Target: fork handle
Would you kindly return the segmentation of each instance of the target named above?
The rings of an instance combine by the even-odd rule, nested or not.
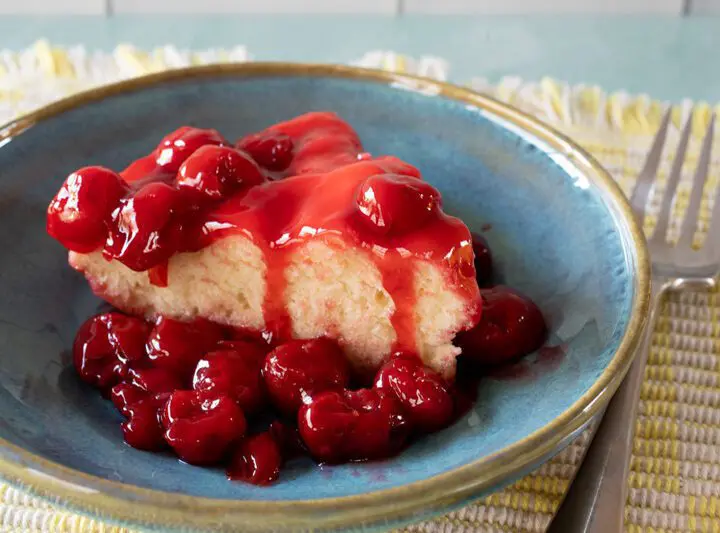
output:
[[[626,377],[609,403],[571,487],[546,533],[622,533],[624,525],[624,514],[627,495],[627,483],[639,397],[649,350],[657,306],[663,288],[653,286],[651,298],[651,312],[640,346]]]

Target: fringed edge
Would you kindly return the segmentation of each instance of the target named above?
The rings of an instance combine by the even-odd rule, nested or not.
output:
[[[127,44],[118,45],[112,52],[89,51],[80,46],[64,48],[55,46],[45,40],[40,40],[26,50],[15,52],[7,50],[0,51],[0,102],[21,104],[26,99],[34,103],[41,96],[44,101],[90,87],[162,70],[211,63],[243,62],[253,60],[246,47],[238,46],[229,49],[185,50],[169,45],[146,51]],[[655,99],[645,94],[633,95],[623,91],[607,92],[598,87],[581,84],[573,85],[549,78],[529,82],[517,77],[504,77],[497,83],[491,83],[485,78],[478,77],[465,84],[471,88],[490,95],[550,122],[567,128],[580,127],[599,132],[607,131],[620,132],[630,135],[652,135],[659,125],[663,112],[671,103]],[[450,70],[449,62],[434,56],[411,57],[389,51],[371,51],[351,64],[402,73],[409,73],[446,81]],[[673,105],[673,123],[678,127],[693,113],[693,132],[700,138],[707,127],[712,112],[720,113],[720,104],[714,105],[704,101],[696,102],[688,99]],[[41,82],[52,78],[55,85],[48,95],[48,85]]]

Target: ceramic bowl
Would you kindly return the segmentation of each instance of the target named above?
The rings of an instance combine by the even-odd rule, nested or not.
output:
[[[10,482],[73,509],[119,523],[151,530],[275,531],[286,530],[379,530],[426,518],[503,487],[558,452],[610,398],[628,367],[647,315],[649,280],[648,259],[641,234],[617,185],[589,155],[550,128],[503,104],[461,88],[408,76],[336,66],[276,64],[249,64],[202,67],[153,75],[90,91],[61,101],[6,126],[0,136],[0,475]],[[558,349],[542,351],[509,370],[481,381],[476,407],[450,428],[419,440],[399,456],[382,462],[319,468],[306,459],[291,463],[277,484],[264,488],[227,481],[221,470],[188,466],[168,455],[145,453],[124,445],[115,409],[76,378],[68,355],[76,328],[99,306],[83,279],[66,265],[66,252],[45,233],[45,208],[68,172],[90,163],[118,169],[151,150],[165,133],[185,124],[216,128],[231,139],[311,110],[334,110],[356,128],[368,152],[395,154],[420,168],[426,179],[442,192],[445,210],[460,217],[475,231],[485,230],[504,282],[530,295],[544,310],[552,331],[550,343]]]

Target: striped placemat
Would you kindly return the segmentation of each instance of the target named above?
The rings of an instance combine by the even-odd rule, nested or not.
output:
[[[632,461],[626,515],[626,532],[720,532],[720,309],[719,294],[673,294],[664,305],[655,333],[643,387]],[[610,94],[595,86],[573,86],[547,78],[533,83],[509,76],[494,85],[479,77],[465,83],[538,116],[573,137],[603,163],[627,193],[631,189],[665,105],[645,95]],[[140,51],[128,45],[119,46],[111,53],[92,52],[80,47],[61,49],[42,41],[22,52],[0,51],[0,120],[4,121],[69,93],[100,84],[163,69],[203,63],[252,60],[244,46],[226,50],[185,51],[169,46],[150,51]],[[406,531],[437,533],[544,532],[587,447],[588,436],[584,434],[553,460],[505,490],[438,519],[411,526]],[[121,533],[129,531],[63,511],[6,485],[0,484],[0,532]],[[354,64],[447,79],[450,66],[440,58],[426,57],[416,59],[378,50],[358,59]],[[678,231],[677,222],[688,201],[689,182],[698,151],[698,141],[713,109],[709,103],[684,101],[674,105],[673,120],[676,126],[690,113],[694,114],[696,138],[691,145],[688,167],[680,187],[672,231]],[[716,146],[709,187],[717,186],[720,176],[720,146]],[[700,219],[702,232],[707,224],[713,195],[707,193]],[[664,173],[668,172],[672,154],[665,154]],[[651,216],[645,229],[650,231],[654,222]]]

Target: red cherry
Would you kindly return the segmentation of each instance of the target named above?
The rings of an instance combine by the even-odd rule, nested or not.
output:
[[[128,368],[126,363],[136,355],[134,343],[134,336],[141,328],[137,325],[138,320],[116,312],[112,312],[94,316],[87,320],[79,329],[74,340],[73,351],[74,364],[81,378],[88,383],[101,389],[107,389],[126,376]]]
[[[438,191],[426,182],[411,176],[392,174],[379,174],[368,178],[359,185],[356,195],[356,208],[360,219],[364,224],[375,232],[382,235],[393,235],[402,234],[422,226],[432,214],[440,207],[440,195]]]
[[[151,328],[149,324],[143,320],[139,318],[124,315],[117,313],[112,313],[112,326],[109,331],[109,340],[116,352],[119,359],[125,363],[136,362],[145,359],[145,345]]]
[[[292,138],[282,133],[268,130],[262,132],[245,136],[236,143],[237,148],[246,152],[261,166],[269,170],[278,172],[286,170],[292,161],[293,156],[294,144]]]
[[[121,382],[112,387],[110,395],[111,401],[121,414],[127,417],[130,416],[129,408],[133,405],[147,398],[149,393],[137,386],[127,382]]]
[[[133,385],[144,391],[154,394],[165,393],[169,393],[181,388],[183,384],[178,375],[166,369],[147,366],[141,367],[131,367],[128,372],[128,381]]]
[[[269,431],[279,446],[284,460],[288,460],[305,454],[305,447],[300,435],[297,427],[291,426],[276,419],[270,424]]]
[[[63,185],[51,202],[47,210],[47,232],[70,250],[82,253],[88,253],[102,246],[107,234],[107,225],[113,211],[129,190],[127,185],[118,174],[106,168],[95,166],[82,168],[69,175]]]
[[[261,374],[261,369],[265,354],[264,350],[252,343],[239,341],[232,341],[232,348],[227,348],[222,344],[223,348],[208,353],[198,361],[193,380],[193,388],[202,399],[210,399],[224,395],[234,399],[246,414],[257,412],[265,404],[265,395],[264,386]]]
[[[131,446],[138,449],[153,451],[164,449],[167,445],[163,436],[163,429],[159,417],[159,411],[164,405],[167,400],[167,395],[157,396],[148,395],[145,399],[126,405],[127,418],[121,425],[125,441]]]
[[[268,431],[242,440],[234,452],[226,472],[229,479],[242,481],[258,485],[267,485],[278,479],[282,462],[282,457],[278,444]]]
[[[201,129],[187,126],[183,126],[163,138],[155,151],[156,162],[164,171],[176,173],[185,160],[192,154],[201,147],[207,145],[225,145],[229,144],[216,129]]]
[[[461,347],[463,355],[478,363],[485,365],[497,365],[511,362],[540,348],[547,337],[547,327],[540,309],[528,298],[509,288],[502,286],[498,286],[482,291],[483,309],[481,320],[475,327],[468,331],[459,333],[456,344]]]
[[[453,419],[454,403],[447,382],[438,374],[424,365],[420,358],[412,354],[397,354],[389,359],[379,370],[375,379],[375,388],[387,394],[393,395],[401,405],[412,426],[426,432],[436,431],[446,426]]]
[[[310,453],[318,460],[331,463],[372,459],[386,457],[397,452],[407,436],[407,425],[399,405],[391,398],[371,389],[362,389],[357,391],[327,391],[314,396],[308,404],[302,406],[298,414],[298,425],[300,434]]]
[[[274,404],[284,412],[293,414],[299,409],[303,402],[314,394],[328,390],[341,390],[348,385],[350,374],[349,366],[342,351],[335,341],[325,338],[307,340],[296,340],[280,345],[267,355],[263,369],[263,375],[268,392]]]
[[[471,233],[472,239],[472,246],[474,254],[474,263],[476,274],[476,278],[480,287],[487,287],[492,284],[493,272],[493,265],[492,254],[486,239],[480,234],[474,232]]]
[[[213,349],[224,337],[224,331],[220,325],[201,319],[190,322],[184,322],[161,316],[148,338],[146,348],[149,359],[157,368],[164,368],[177,374],[182,377],[190,377],[194,371],[197,363],[204,354]]]
[[[170,397],[162,414],[162,421],[165,428],[165,439],[183,461],[193,464],[208,464],[215,463],[222,459],[233,444],[243,437],[246,429],[246,422],[243,413],[234,401],[226,396],[204,401],[193,391],[174,391]]]
[[[262,333],[258,331],[252,334],[250,330],[239,330],[234,328],[227,331],[231,339],[222,341],[218,344],[218,348],[229,349],[243,349],[247,343],[253,344],[258,349],[265,353],[271,350],[271,346],[265,340]]]
[[[113,212],[110,232],[105,245],[104,252],[107,257],[117,259],[130,269],[137,271],[144,271],[168,259],[175,251],[175,233],[169,223],[173,214],[180,206],[182,199],[178,191],[165,183],[153,182],[144,186],[131,197],[122,201],[120,206]]]
[[[295,175],[307,173],[326,173],[343,166],[356,162],[358,153],[363,151],[360,141],[355,131],[350,126],[334,113],[320,112],[312,112],[294,118],[286,122],[280,123],[261,133],[261,135],[272,135],[283,134],[289,136],[293,142],[292,157],[289,166],[283,171],[290,175]]]
[[[176,183],[179,188],[185,188],[198,191],[211,199],[220,199],[241,188],[249,188],[264,182],[266,178],[255,162],[246,154],[230,147],[208,145],[200,148],[187,159],[180,168]]]

